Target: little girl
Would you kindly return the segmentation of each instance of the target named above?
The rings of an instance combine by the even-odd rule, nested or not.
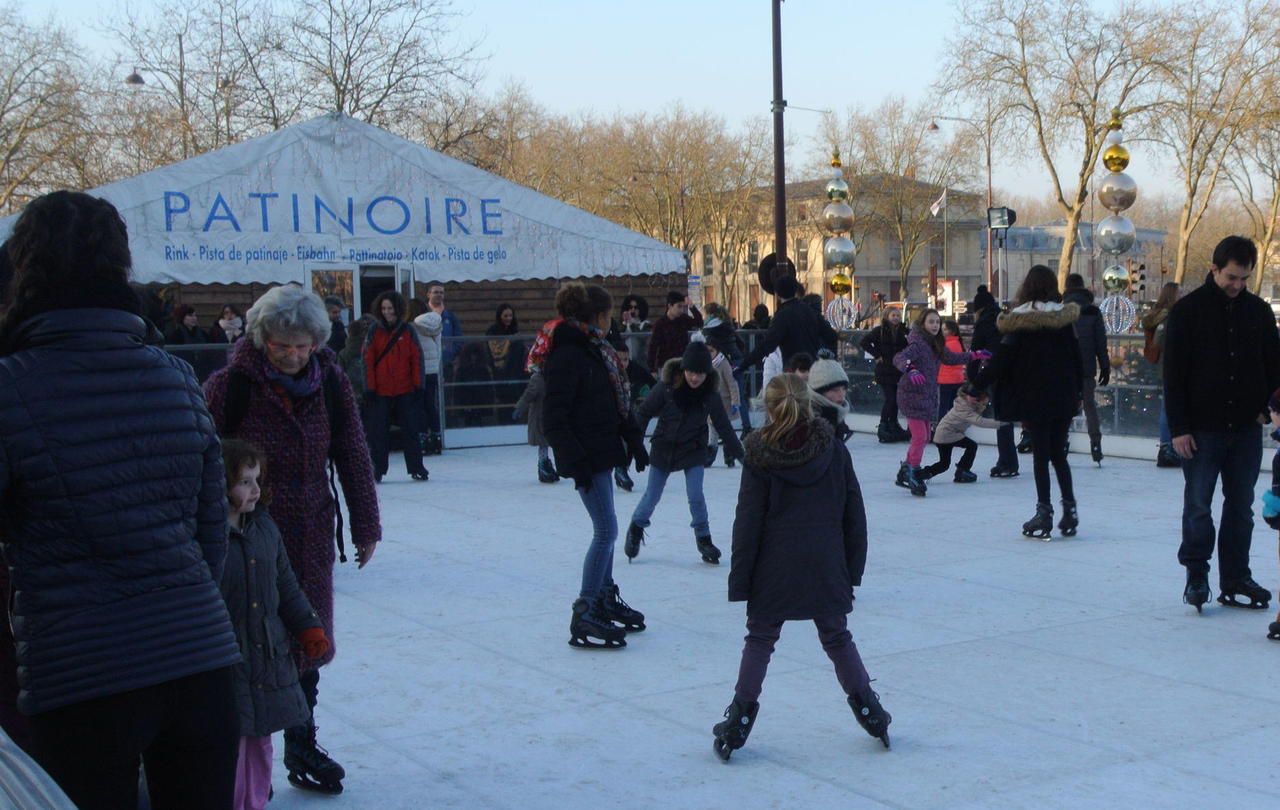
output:
[[[939,385],[939,407],[937,415],[938,422],[950,412],[962,384],[965,382],[965,366],[946,364],[942,364],[939,368],[937,380]],[[940,323],[946,349],[954,354],[962,354],[965,350],[957,322],[948,318]]]
[[[916,317],[907,339],[907,346],[893,358],[893,365],[904,374],[897,391],[898,408],[907,418],[911,438],[906,459],[901,466],[895,484],[911,489],[912,495],[925,496],[927,488],[919,473],[925,447],[929,441],[931,424],[937,422],[939,396],[938,373],[941,363],[965,365],[971,358],[988,359],[991,355],[986,351],[954,353],[948,350],[940,333],[941,318],[935,309],[925,309]]]
[[[939,452],[939,461],[917,472],[919,480],[926,481],[944,473],[950,467],[953,450],[959,446],[963,452],[954,477],[956,483],[975,483],[978,477],[971,471],[976,455],[978,444],[965,433],[970,426],[994,429],[1000,429],[1005,423],[983,417],[988,400],[986,391],[972,383],[965,383],[960,389],[949,411],[938,424],[934,434],[934,442]]]
[[[309,658],[320,659],[328,652],[329,642],[314,611],[298,585],[282,544],[279,530],[267,511],[259,483],[265,470],[265,455],[251,443],[225,438],[222,445],[227,482],[230,543],[220,587],[236,633],[243,661],[236,666],[236,688],[241,730],[233,809],[238,810],[262,810],[267,804],[270,790],[273,754],[271,734],[307,722],[310,715],[290,649],[291,635]]]
[[[831,661],[859,725],[888,748],[891,716],[882,708],[847,626],[847,614],[852,610],[852,589],[861,584],[867,550],[867,525],[862,496],[849,453],[826,420],[812,416],[810,390],[796,374],[783,374],[770,381],[764,395],[769,424],[748,436],[733,536],[729,601],[747,601],[747,632],[733,701],[725,711],[725,720],[714,727],[714,748],[724,761],[745,743],[758,712],[758,699],[774,647],[786,620],[814,620],[822,646]]]
[[[703,493],[704,465],[707,453],[707,423],[710,418],[725,447],[726,458],[742,458],[743,450],[720,400],[715,377],[709,377],[712,370],[711,356],[706,344],[699,339],[693,339],[680,359],[669,359],[662,368],[661,378],[635,414],[642,431],[656,414],[658,421],[652,438],[648,478],[645,491],[632,516],[623,549],[629,561],[637,556],[652,514],[661,498],[666,482],[671,473],[683,470],[697,549],[705,563],[718,564],[721,553],[711,540],[706,502]]]
[[[513,418],[518,419],[527,416],[527,443],[538,447],[538,459],[537,472],[538,480],[543,483],[553,484],[558,481],[558,476],[550,456],[550,448],[543,432],[542,411],[545,398],[546,385],[540,369],[535,368],[524,391],[516,403]]]

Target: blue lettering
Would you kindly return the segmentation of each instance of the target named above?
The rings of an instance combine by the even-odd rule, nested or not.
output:
[[[337,224],[344,228],[350,234],[354,235],[354,209],[352,197],[347,197],[347,216],[345,221],[340,218],[337,212],[330,208],[319,196],[314,195],[315,230],[317,234],[322,233],[321,222],[321,215],[322,211],[331,216]]]
[[[401,200],[392,196],[379,196],[370,202],[366,210],[366,218],[370,226],[379,233],[389,235],[402,233],[408,226],[411,216],[409,206]],[[378,225],[374,218],[374,208],[383,202],[391,202],[400,208],[402,218],[401,223],[396,227],[387,230]]]
[[[240,232],[241,228],[239,224],[222,195],[218,192],[210,208],[208,216],[203,227],[203,232],[209,232],[211,225],[214,221],[228,221],[236,232]]]
[[[494,212],[487,210],[490,203],[497,205],[501,204],[500,199],[493,198],[481,199],[481,209],[482,231],[483,235],[492,235],[499,236],[503,234],[501,226],[501,211]],[[491,231],[489,223],[490,218],[498,220],[496,227]]]
[[[424,233],[428,235],[432,234],[430,198],[428,197],[424,197],[424,221],[425,225],[424,229]]]
[[[463,234],[470,234],[470,232],[461,219],[467,212],[467,206],[465,201],[459,198],[445,198],[445,203],[447,234],[452,235],[455,222],[460,230]]]
[[[297,193],[291,194],[292,206],[292,217],[293,233],[300,233],[300,224],[299,199]]]
[[[166,231],[168,232],[173,230],[173,219],[175,214],[190,212],[190,199],[186,194],[174,191],[165,191],[164,196],[165,221]],[[180,200],[181,204],[179,208],[172,203],[176,200]]]
[[[277,193],[249,193],[247,196],[252,199],[258,199],[260,204],[262,229],[263,233],[269,233],[268,206],[268,199],[276,198],[280,195]]]

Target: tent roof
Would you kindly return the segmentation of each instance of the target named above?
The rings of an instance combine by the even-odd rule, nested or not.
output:
[[[330,114],[89,191],[114,203],[129,227],[135,277],[142,282],[214,283],[303,281],[304,268],[383,264],[411,266],[420,280],[473,281],[682,272],[686,267],[682,252],[651,238],[357,120]],[[16,216],[0,220],[0,235],[9,233]]]

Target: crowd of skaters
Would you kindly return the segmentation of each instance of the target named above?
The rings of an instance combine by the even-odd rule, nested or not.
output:
[[[388,469],[387,431],[394,414],[407,437],[432,434],[428,380],[449,362],[442,288],[416,307],[393,291],[378,297],[369,316],[339,331],[340,307],[294,285],[272,289],[244,313],[226,308],[217,328],[231,345],[228,362],[201,384],[192,366],[165,352],[129,279],[130,259],[125,225],[110,203],[83,194],[55,191],[28,204],[0,255],[13,266],[8,309],[0,326],[0,499],[7,617],[0,640],[0,721],[80,808],[135,808],[143,791],[156,808],[260,808],[271,798],[272,734],[283,731],[288,780],[305,789],[341,793],[344,771],[319,743],[320,669],[335,658],[333,568],[346,553],[336,480],[340,482],[355,561],[364,569],[382,538],[376,486]],[[631,489],[630,469],[648,476],[624,537],[624,556],[635,559],[671,474],[683,473],[695,550],[705,565],[719,565],[701,485],[719,440],[726,463],[744,468],[732,532],[729,599],[746,602],[747,633],[732,700],[712,734],[724,759],[744,744],[755,722],[767,666],[785,621],[812,620],[859,726],[888,746],[891,717],[880,703],[846,622],[866,567],[866,512],[847,442],[847,374],[834,356],[839,339],[785,264],[761,267],[780,305],[754,350],[747,351],[725,310],[691,313],[683,293],[671,293],[662,316],[649,322],[641,298],[623,299],[621,319],[607,290],[569,282],[556,295],[557,317],[540,328],[529,351],[511,344],[519,325],[512,307],[498,307],[485,349],[509,374],[531,375],[523,395],[509,404],[527,417],[543,481],[571,480],[593,529],[570,619],[570,645],[621,650],[647,619],[623,599],[612,565],[619,531],[614,488]],[[919,496],[961,449],[955,482],[972,484],[976,443],[964,434],[970,426],[998,427],[1002,445],[993,478],[1018,474],[1011,429],[1019,423],[1031,439],[1037,512],[1023,532],[1047,537],[1051,524],[1050,469],[1057,477],[1067,536],[1079,525],[1066,445],[1068,425],[1109,372],[1104,337],[1078,278],[1060,295],[1053,272],[1031,269],[1009,313],[980,290],[971,346],[932,309],[918,314],[908,331],[891,312],[865,342],[888,400],[879,438],[900,440],[886,424],[906,415],[911,443],[898,480]],[[1261,461],[1260,420],[1280,427],[1280,334],[1268,307],[1244,288],[1257,258],[1250,241],[1231,236],[1217,247],[1206,283],[1143,322],[1164,373],[1169,443],[1186,477],[1181,562],[1187,569],[1184,599],[1199,610],[1210,597],[1207,572],[1217,546],[1220,602],[1263,608],[1271,598],[1249,571],[1253,489]],[[764,363],[763,425],[752,430],[742,380],[748,368]],[[1280,528],[1280,450],[1262,516]],[[408,441],[404,459],[411,479],[428,480],[421,456],[431,443]],[[208,337],[186,311],[176,311],[184,341]],[[1217,536],[1209,504],[1219,476],[1226,496]],[[636,333],[648,329],[647,368],[632,358]],[[935,465],[921,463],[929,441],[940,454]],[[1088,420],[1093,452],[1099,452],[1095,417]]]

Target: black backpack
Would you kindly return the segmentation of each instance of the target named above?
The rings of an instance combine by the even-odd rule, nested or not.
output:
[[[334,504],[336,520],[335,536],[340,562],[346,562],[343,534],[343,518],[337,489],[334,448],[343,426],[342,421],[340,381],[332,369],[325,369],[323,376],[323,389],[324,403],[330,426],[330,440],[328,465],[330,486]],[[234,437],[248,410],[252,382],[244,371],[232,367],[228,373],[228,380],[224,403],[223,426],[222,436]]]

